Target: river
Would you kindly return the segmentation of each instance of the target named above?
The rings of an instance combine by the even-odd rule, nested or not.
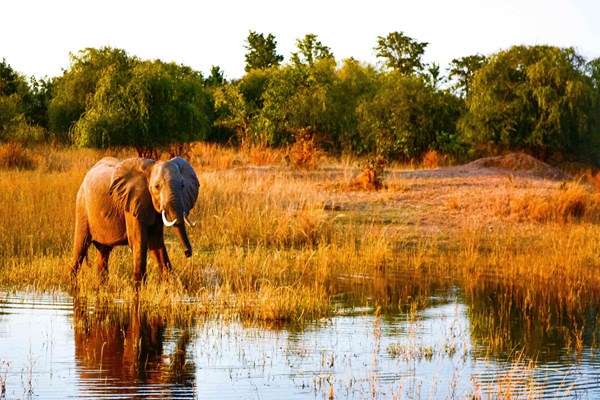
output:
[[[297,326],[269,326],[249,324],[234,318],[206,317],[181,327],[158,313],[142,313],[137,306],[116,300],[107,306],[85,304],[65,293],[10,292],[0,295],[0,372],[1,398],[12,399],[92,398],[255,399],[370,399],[407,398],[412,399],[513,397],[558,398],[600,398],[600,364],[594,339],[583,331],[582,345],[576,351],[555,337],[545,336],[533,351],[526,350],[500,351],[486,345],[472,319],[478,314],[457,288],[450,288],[428,298],[425,308],[387,312],[369,307],[352,307],[338,304],[335,316]]]

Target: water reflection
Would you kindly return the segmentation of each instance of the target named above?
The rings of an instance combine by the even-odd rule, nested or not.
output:
[[[87,383],[83,386],[84,391],[96,395],[100,393],[139,394],[149,390],[156,396],[167,398],[194,397],[195,375],[193,359],[188,356],[187,350],[192,338],[189,328],[179,329],[170,334],[176,336],[171,350],[164,347],[167,332],[163,316],[140,311],[139,303],[117,306],[110,304],[97,302],[92,306],[88,305],[85,300],[75,298],[73,303],[75,361],[80,380]]]
[[[6,386],[6,398],[225,398],[328,398],[331,393],[336,398],[478,398],[498,397],[600,398],[600,360],[597,355],[597,308],[593,300],[567,313],[548,308],[547,300],[535,300],[508,286],[483,285],[465,290],[459,286],[417,279],[401,280],[358,277],[341,277],[348,291],[338,297],[336,316],[294,327],[253,325],[245,321],[212,316],[188,326],[175,324],[158,310],[138,302],[101,301],[42,294],[18,293],[0,297],[0,383]]]
[[[568,307],[551,294],[541,296],[514,285],[500,284],[496,282],[483,282],[464,291],[464,301],[468,306],[468,315],[472,328],[472,341],[476,346],[478,356],[491,356],[502,359],[514,357],[515,350],[540,362],[557,362],[566,355],[580,357],[587,351],[594,355],[598,350],[600,323],[600,310],[593,294],[588,297],[588,301],[579,303],[576,307]]]

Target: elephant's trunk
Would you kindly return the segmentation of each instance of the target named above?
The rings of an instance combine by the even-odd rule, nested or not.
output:
[[[180,201],[175,197],[170,203],[171,210],[167,212],[168,215],[172,215],[176,217],[172,223],[175,230],[176,235],[182,246],[184,247],[185,255],[188,259],[192,254],[192,247],[189,240],[186,230],[184,222],[186,218],[186,214],[184,211]],[[171,226],[167,225],[168,220],[164,225]]]
[[[186,258],[187,258],[191,257],[192,253],[192,248],[188,238],[184,223],[180,223],[175,225],[175,231],[178,238],[180,242],[183,246],[185,250],[185,254]]]

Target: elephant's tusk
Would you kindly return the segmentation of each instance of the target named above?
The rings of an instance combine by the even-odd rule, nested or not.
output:
[[[171,222],[168,221],[165,214],[165,212],[163,209],[162,214],[162,219],[165,226],[169,227],[174,225],[177,221],[177,219],[176,219]]]
[[[194,228],[196,226],[196,222],[191,222],[189,219],[188,214],[184,212],[183,217],[184,215],[184,220],[187,224],[189,226],[192,228]]]

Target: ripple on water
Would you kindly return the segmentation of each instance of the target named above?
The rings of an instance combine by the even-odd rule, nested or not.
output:
[[[46,294],[15,292],[0,295],[0,379],[6,383],[6,398],[22,398],[32,394],[39,398],[242,398],[255,397],[263,399],[327,397],[331,391],[336,398],[367,398],[374,393],[416,398],[462,398],[480,392],[484,397],[509,390],[515,395],[554,398],[569,397],[600,398],[600,371],[597,353],[588,346],[578,356],[565,351],[546,362],[532,361],[521,355],[480,358],[473,349],[469,306],[456,296],[430,298],[429,306],[417,311],[375,316],[373,307],[346,310],[338,316],[297,327],[274,329],[215,318],[203,321],[192,327],[168,325],[167,319],[142,314],[126,304],[118,304],[119,313],[111,316],[111,310],[73,307],[73,298],[65,294]]]

